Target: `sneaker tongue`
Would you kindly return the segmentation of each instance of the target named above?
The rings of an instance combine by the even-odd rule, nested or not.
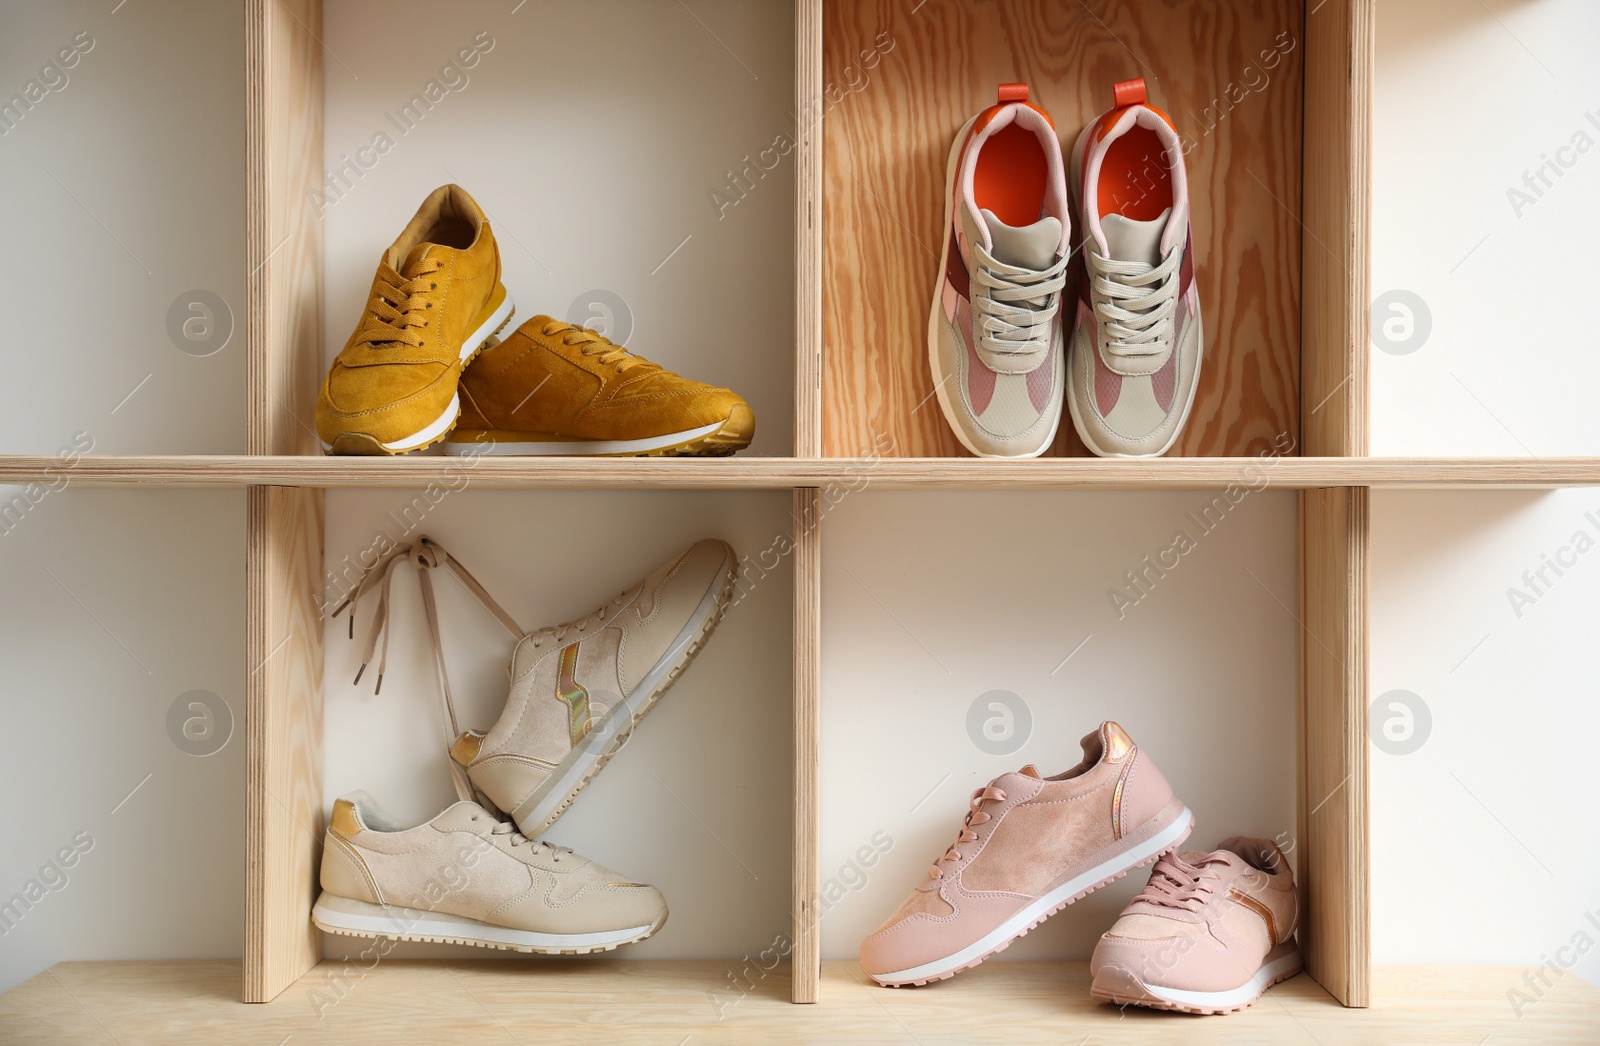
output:
[[[409,279],[417,275],[417,270],[428,257],[430,251],[436,248],[443,250],[439,245],[425,242],[413,247],[402,262],[398,270],[401,275]]]
[[[1115,214],[1102,217],[1101,222],[1109,257],[1115,260],[1141,263],[1154,267],[1161,262],[1160,242],[1171,213],[1170,207],[1156,219],[1149,221],[1137,221]]]
[[[1000,262],[1030,270],[1042,270],[1056,263],[1063,231],[1061,222],[1053,217],[1046,217],[1026,228],[1015,228],[1004,223],[986,208],[979,212],[990,234],[992,245],[991,254]]]
[[[1020,774],[1037,780],[1042,778],[1032,763],[1026,765],[1017,772]]]

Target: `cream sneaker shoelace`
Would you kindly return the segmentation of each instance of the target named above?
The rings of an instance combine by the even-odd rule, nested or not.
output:
[[[971,297],[975,323],[975,347],[984,363],[994,370],[1006,373],[1024,373],[1037,369],[1042,364],[1051,345],[1052,326],[1059,308],[1059,297],[1065,285],[1069,255],[1041,272],[1000,262],[977,245],[978,266],[973,274],[973,282],[984,291]]]
[[[1084,251],[1091,287],[1094,311],[1102,329],[1101,346],[1109,357],[1129,359],[1162,355],[1171,352],[1175,328],[1181,250],[1174,248],[1161,264],[1153,267],[1137,262],[1126,262],[1100,257],[1092,250]]]
[[[434,569],[441,565],[447,566],[478,600],[514,638],[521,640],[525,632],[465,567],[441,546],[423,535],[415,544],[395,549],[364,572],[349,596],[332,611],[330,617],[337,617],[347,608],[351,609],[350,636],[354,636],[355,608],[364,593],[373,588],[378,589],[378,605],[363,648],[362,661],[355,678],[357,683],[377,652],[378,660],[375,694],[380,691],[386,664],[389,629],[389,604],[394,572],[401,562],[409,562],[417,567],[428,630],[444,712],[447,750],[460,735],[444,659],[436,601],[431,576]],[[458,793],[462,799],[477,801],[487,809],[495,809],[486,797],[479,797],[454,759],[447,759]]]

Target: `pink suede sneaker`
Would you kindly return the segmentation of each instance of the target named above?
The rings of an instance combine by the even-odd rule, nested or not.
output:
[[[1189,835],[1194,819],[1156,767],[1116,723],[1108,722],[1081,741],[1084,759],[1076,768],[1043,780],[1032,765],[1000,777],[975,792],[956,841],[930,869],[930,875],[878,930],[861,943],[860,958],[862,969],[879,984],[901,986],[940,980],[978,964],[1071,902],[1174,849]]]
[[[1271,841],[1236,837],[1225,841],[1212,853],[1192,852],[1158,861],[1147,886],[1098,943],[1091,962],[1092,996],[1099,1001],[1197,1013],[1227,1013],[1252,1005],[1267,988],[1298,973],[1303,965],[1294,939],[1298,911],[1292,871],[1282,851]]]

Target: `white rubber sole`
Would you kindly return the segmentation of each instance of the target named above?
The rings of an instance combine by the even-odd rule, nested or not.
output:
[[[1100,885],[1158,857],[1186,838],[1193,826],[1193,814],[1184,806],[1170,825],[1135,848],[1099,864],[1037,899],[976,942],[948,956],[904,970],[871,975],[874,980],[887,984],[902,984],[942,979],[971,965],[1004,946],[1057,909]]]
[[[453,394],[450,404],[436,419],[417,432],[398,440],[380,444],[384,450],[393,453],[402,453],[427,446],[439,439],[451,429],[460,413],[459,394]],[[468,362],[479,350],[485,341],[506,325],[515,311],[509,291],[501,304],[479,327],[470,333],[464,341],[458,359]],[[331,452],[331,444],[321,443],[324,453]]]
[[[630,696],[622,700],[567,757],[547,782],[522,801],[511,814],[521,831],[532,839],[545,830],[584,788],[589,778],[619,749],[622,739],[640,722],[673,681],[672,676],[692,658],[694,645],[708,632],[723,609],[734,580],[734,562],[729,551],[725,550],[723,565],[690,618],[664,654],[640,680]]]
[[[533,455],[556,456],[613,455],[637,454],[672,446],[698,439],[718,431],[726,422],[717,422],[689,430],[636,440],[586,440],[564,441],[496,442],[449,441],[445,446],[445,453],[458,456],[483,454],[528,456]]]
[[[1054,444],[1061,418],[1058,410],[1046,441],[1038,449],[1017,454],[996,454],[983,451],[973,445],[958,422],[954,403],[946,389],[948,381],[956,376],[943,374],[940,363],[939,342],[944,325],[943,290],[947,277],[949,256],[948,245],[949,228],[955,217],[951,212],[955,174],[963,145],[977,117],[968,120],[956,137],[947,161],[944,201],[945,211],[945,247],[941,255],[940,268],[928,321],[928,351],[930,370],[935,386],[935,394],[948,426],[965,449],[977,457],[1005,459],[1027,459],[1040,457]]]
[[[1198,319],[1195,377],[1181,415],[1172,435],[1163,447],[1153,451],[1135,454],[1105,450],[1097,444],[1081,416],[1073,390],[1073,347],[1076,343],[1076,312],[1072,331],[1069,335],[1066,347],[1066,400],[1075,430],[1086,447],[1098,457],[1120,459],[1154,458],[1164,456],[1175,444],[1187,425],[1199,387],[1198,374],[1204,355],[1204,325]],[[1081,174],[1089,134],[1093,127],[1092,122],[1078,137],[1074,145],[1071,165],[1068,172],[1070,205],[1074,211],[1075,228],[1088,236],[1087,223],[1083,214]],[[1088,279],[1086,271],[1081,278]]]
[[[1235,989],[1219,992],[1207,992],[1187,991],[1146,984],[1145,990],[1175,1005],[1213,1009],[1228,1009],[1241,1007],[1255,1001],[1269,987],[1300,969],[1302,962],[1300,954],[1296,951],[1263,966],[1247,983]]]
[[[593,933],[566,934],[544,933],[492,925],[462,916],[396,906],[385,907],[353,899],[324,894],[313,908],[312,920],[323,931],[350,936],[375,937],[417,942],[461,944],[548,954],[602,952],[649,937],[665,923],[666,913],[654,924]]]
[[[1255,974],[1241,986],[1220,991],[1196,991],[1179,989],[1148,983],[1131,967],[1114,963],[1101,966],[1096,970],[1090,993],[1094,1000],[1120,1006],[1134,1005],[1148,1008],[1198,1014],[1223,1014],[1237,1011],[1254,1004],[1268,988],[1299,973],[1303,967],[1301,955],[1291,940],[1276,947]]]

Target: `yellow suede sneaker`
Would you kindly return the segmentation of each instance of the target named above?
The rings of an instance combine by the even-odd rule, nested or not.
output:
[[[461,410],[457,390],[462,369],[485,342],[508,323],[515,309],[502,283],[498,249],[487,218],[473,199],[458,185],[444,185],[432,193],[380,261],[363,317],[323,382],[316,409],[316,426],[325,450],[333,454],[399,454],[429,446],[446,436]]]
[[[754,434],[754,415],[748,404],[730,390],[685,379],[589,330],[539,315],[525,323],[507,340],[486,348],[461,379],[462,415],[445,448],[451,454],[560,455],[730,455],[748,446]]]

